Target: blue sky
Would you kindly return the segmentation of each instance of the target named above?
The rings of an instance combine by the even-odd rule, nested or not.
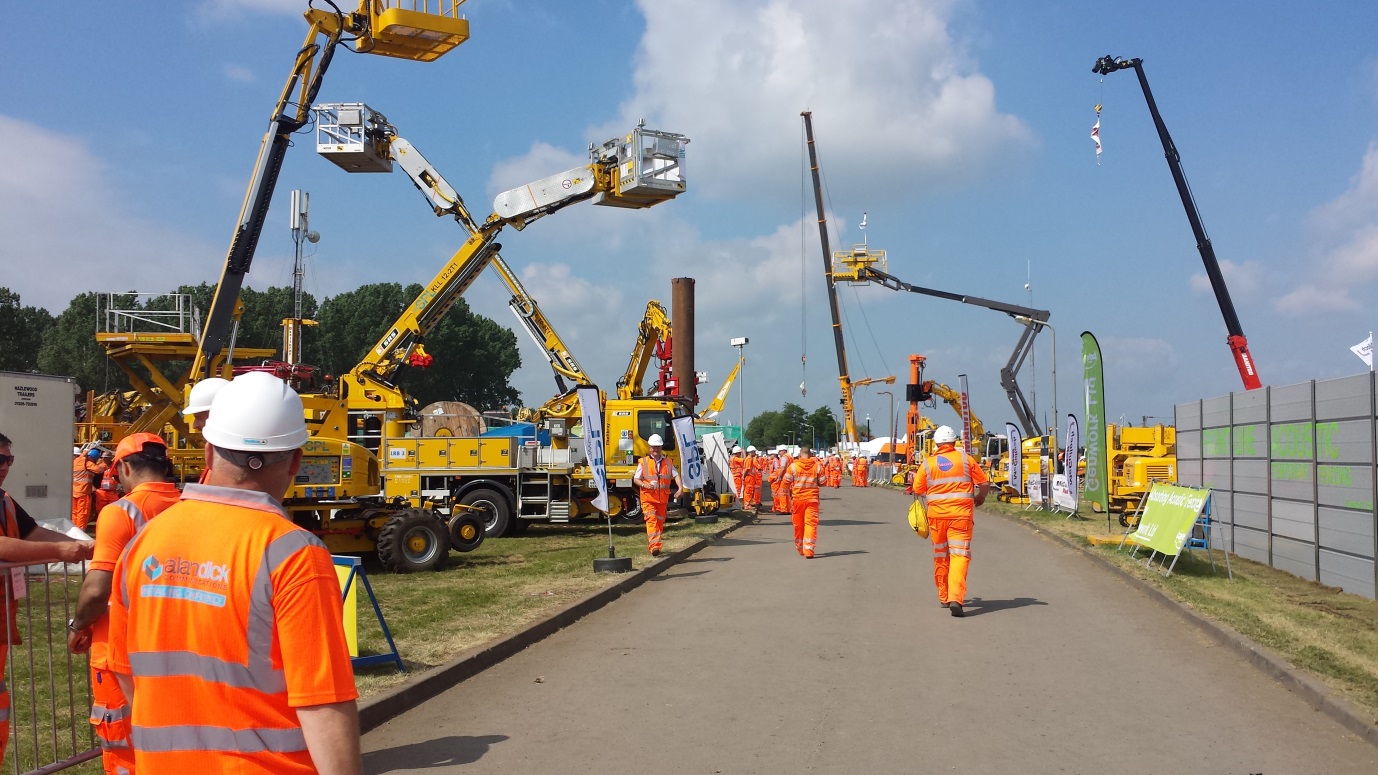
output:
[[[710,396],[736,360],[730,337],[750,336],[744,395],[747,417],[788,402],[837,405],[836,371],[798,112],[812,109],[836,250],[858,241],[863,210],[871,246],[888,251],[891,273],[919,285],[1020,303],[1031,266],[1034,305],[1050,309],[1059,335],[1059,407],[1064,414],[1080,405],[1079,332],[1095,331],[1106,351],[1110,417],[1170,416],[1173,404],[1240,388],[1220,317],[1133,72],[1101,78],[1089,72],[1097,56],[1141,57],[1218,254],[1265,385],[1343,376],[1365,368],[1348,350],[1378,324],[1378,3],[1254,2],[1050,3],[907,0],[717,0],[662,2],[469,0],[473,40],[431,65],[340,53],[326,78],[322,101],[365,101],[386,115],[483,214],[497,192],[583,163],[587,145],[626,131],[635,121],[689,135],[689,194],[646,212],[577,206],[503,237],[504,253],[592,375],[609,388],[623,370],[646,299],[668,300],[672,276],[698,279],[698,367],[710,374]],[[155,290],[217,278],[267,116],[305,31],[299,0],[152,3],[149,10],[104,26],[51,2],[27,7],[25,29],[0,52],[6,82],[0,134],[11,156],[0,168],[1,283],[55,312],[82,290]],[[292,250],[285,201],[293,187],[312,193],[312,226],[321,233],[306,286],[320,297],[375,281],[426,282],[462,241],[457,225],[434,217],[403,175],[349,176],[316,156],[306,135],[289,154],[249,284],[288,285]],[[970,375],[974,409],[991,427],[1013,418],[996,378],[1020,331],[998,312],[873,288],[842,288],[852,378],[904,375],[909,352],[928,356],[929,376],[955,385],[958,373]],[[540,352],[519,333],[525,365],[515,379],[529,405],[548,398],[554,385]],[[1051,413],[1051,338],[1044,335],[1022,381],[1043,415]],[[476,309],[514,327],[501,284],[487,274],[466,297]],[[880,422],[888,402],[871,387],[858,392],[859,412]],[[1100,102],[1105,152],[1098,167],[1088,134]],[[737,418],[735,391],[724,416]]]

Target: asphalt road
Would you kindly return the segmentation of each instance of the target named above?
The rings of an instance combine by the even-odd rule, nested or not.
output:
[[[788,517],[767,514],[582,621],[370,733],[364,738],[366,772],[565,773],[1361,773],[1378,773],[1378,752],[1085,557],[994,514],[977,515],[966,619],[954,619],[936,603],[929,547],[904,524],[905,496],[890,491],[844,488],[824,493],[818,558],[806,561],[795,553]]]

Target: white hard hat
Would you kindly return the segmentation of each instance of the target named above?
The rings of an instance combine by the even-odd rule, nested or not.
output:
[[[187,405],[181,412],[185,415],[190,415],[209,410],[215,395],[230,381],[216,377],[211,377],[196,383],[192,388],[189,395]]]
[[[944,425],[937,428],[934,433],[933,440],[935,444],[954,443],[957,438],[955,431],[949,426]]]
[[[203,434],[206,441],[216,447],[247,452],[272,452],[298,449],[309,439],[309,433],[305,425],[303,405],[297,393],[280,379],[264,372],[249,372],[223,386],[216,395]]]
[[[743,448],[739,445],[735,445],[732,450],[734,454],[743,452]]]
[[[779,452],[783,452],[787,451],[787,446],[782,444],[783,445],[778,445],[776,451]]]
[[[750,452],[756,452],[757,448],[753,446],[748,446],[747,451]]]
[[[652,434],[647,440],[648,445],[654,447],[660,447],[664,444],[662,437],[658,434]]]

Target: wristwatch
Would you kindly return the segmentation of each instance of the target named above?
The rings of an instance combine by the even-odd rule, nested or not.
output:
[[[72,632],[75,633],[81,632],[75,626],[75,619],[73,618],[68,620],[67,625],[67,629]]]

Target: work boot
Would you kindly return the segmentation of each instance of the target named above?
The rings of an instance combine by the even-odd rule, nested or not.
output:
[[[657,548],[650,551],[651,557],[659,557],[661,554],[661,548]]]
[[[950,604],[948,602],[940,601],[940,607],[941,607],[945,609],[949,608]]]
[[[950,612],[951,616],[958,618],[964,617],[963,604],[956,602],[950,602],[947,606]]]

